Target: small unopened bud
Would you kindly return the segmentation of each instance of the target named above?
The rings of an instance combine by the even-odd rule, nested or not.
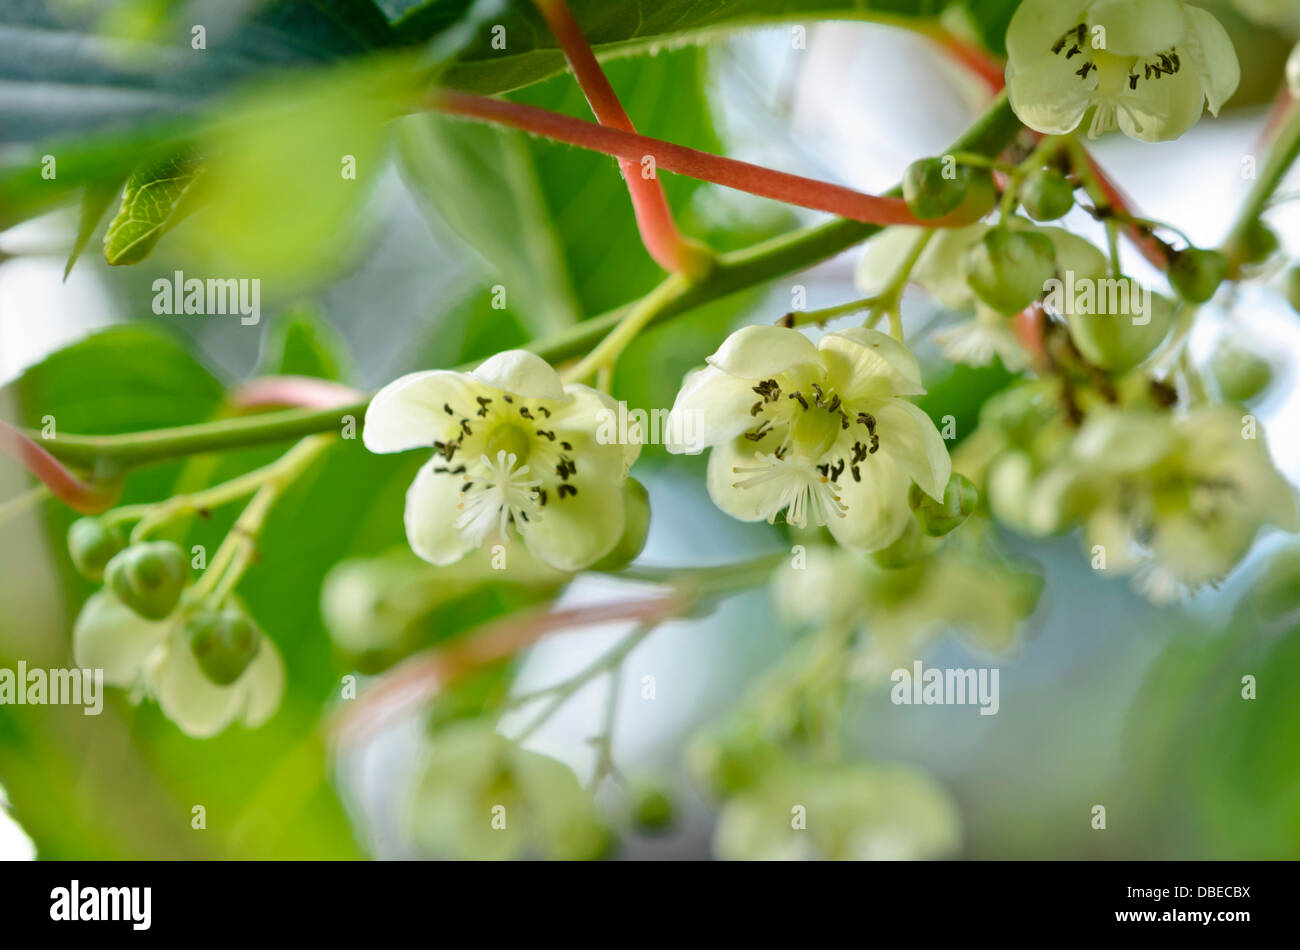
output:
[[[73,522],[68,531],[67,540],[70,557],[78,572],[91,581],[102,581],[105,568],[110,560],[124,548],[125,540],[116,528],[106,525],[102,520],[92,517],[83,517]]]
[[[1204,303],[1211,299],[1229,273],[1229,263],[1226,257],[1217,251],[1191,247],[1174,253],[1169,265],[1168,276],[1170,283],[1182,298],[1193,303]]]
[[[1211,359],[1211,369],[1223,397],[1233,402],[1245,403],[1255,398],[1269,386],[1273,377],[1273,366],[1267,359],[1242,347],[1230,344],[1221,348]]]
[[[921,531],[929,537],[940,537],[948,534],[961,525],[976,509],[978,502],[978,492],[974,484],[962,474],[952,473],[944,492],[942,501],[936,501],[914,484],[911,489],[909,502]]]
[[[644,547],[649,530],[650,512],[648,493],[644,486],[634,478],[627,478],[623,491],[625,516],[624,531],[612,550],[593,566],[593,570],[606,571],[617,570],[627,565],[638,556]]]
[[[158,541],[133,545],[115,555],[105,567],[104,576],[107,585],[120,601],[142,617],[151,620],[160,620],[170,615],[178,603],[186,580],[187,568],[184,551],[172,541]]]
[[[1051,239],[1043,234],[1000,227],[992,230],[968,251],[965,263],[969,286],[973,292],[992,308],[1008,316],[1021,312],[1042,294],[1045,286],[1055,275],[1055,251]]]
[[[262,644],[262,632],[244,612],[236,608],[228,607],[218,611],[203,611],[189,618],[185,626],[186,637],[197,662],[207,678],[217,685],[226,686],[238,680],[256,656]]]
[[[668,789],[657,783],[638,784],[630,790],[629,814],[634,827],[643,832],[662,832],[673,824],[676,814],[676,805]]]
[[[1029,216],[1038,221],[1053,221],[1064,217],[1074,206],[1074,186],[1058,172],[1047,170],[1039,170],[1030,174],[1025,180],[1019,192],[1019,199]]]

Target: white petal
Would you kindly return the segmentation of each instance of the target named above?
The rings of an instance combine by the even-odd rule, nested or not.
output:
[[[1024,124],[1043,134],[1064,134],[1074,130],[1082,119],[1089,105],[1098,80],[1095,69],[1085,80],[1077,76],[1071,63],[1059,56],[1024,66],[1009,59],[1006,72],[1006,88],[1013,111]]]
[[[434,472],[434,467],[445,467],[446,463],[441,457],[436,457],[422,466],[407,492],[404,519],[408,542],[415,553],[424,560],[439,566],[455,563],[473,546],[455,526],[464,481],[460,476]]]
[[[835,391],[847,402],[860,399],[876,400],[895,395],[915,395],[924,393],[919,365],[910,350],[887,334],[864,328],[855,328],[828,334],[821,339],[818,348]]]
[[[1079,461],[1095,472],[1136,472],[1148,468],[1166,456],[1172,450],[1174,434],[1167,420],[1159,416],[1134,412],[1116,412],[1093,412],[1071,444],[1071,453]]]
[[[799,365],[817,363],[817,350],[810,340],[797,330],[769,325],[746,326],[730,335],[706,362],[729,374],[743,379],[758,380],[777,375]]]
[[[286,680],[284,664],[277,649],[268,639],[264,638],[258,654],[237,682],[240,689],[244,691],[246,704],[240,721],[249,728],[258,728],[270,719],[278,709],[283,695]]]
[[[165,658],[153,672],[151,685],[163,713],[188,735],[197,738],[207,738],[222,732],[236,717],[245,697],[238,681],[228,686],[218,686],[204,674],[187,643],[178,635],[172,637],[167,647]]]
[[[1146,142],[1170,141],[1178,138],[1196,124],[1204,109],[1204,93],[1193,69],[1184,69],[1173,75],[1139,83],[1137,91],[1126,90],[1117,99],[1118,106],[1117,119],[1120,129],[1128,136]]]
[[[774,511],[786,486],[780,479],[774,479],[740,488],[737,483],[749,477],[734,470],[738,467],[757,467],[763,463],[754,455],[761,455],[777,447],[774,439],[764,439],[760,450],[752,440],[736,439],[717,445],[712,449],[708,463],[707,484],[710,496],[717,507],[738,520],[749,522],[764,520]]]
[[[1188,35],[1180,50],[1191,60],[1200,79],[1201,85],[1211,113],[1217,116],[1222,106],[1235,92],[1240,80],[1240,67],[1234,47],[1225,29],[1211,13],[1198,7],[1189,6],[1185,8],[1190,27]]]
[[[1178,0],[1096,0],[1088,10],[1088,25],[1105,27],[1105,51],[1117,56],[1142,56],[1169,49],[1182,41],[1189,30],[1183,4]]]
[[[73,633],[75,663],[79,668],[104,671],[104,681],[115,686],[130,687],[139,682],[147,656],[165,640],[171,625],[167,621],[153,622],[141,617],[106,590],[99,590],[88,599],[77,618]]]
[[[624,452],[622,474],[626,473],[639,456],[642,447],[652,433],[642,432],[634,419],[627,415],[630,411],[623,407],[621,411],[627,416],[625,439],[619,442],[618,423],[621,405],[610,395],[581,384],[568,384],[565,389],[570,401],[554,408],[547,424],[548,428],[556,432],[558,438],[573,442],[575,437],[585,439],[595,434],[599,442],[601,435],[608,436],[608,444],[620,444]]]
[[[916,482],[924,492],[936,500],[941,502],[951,474],[951,461],[945,442],[929,416],[916,405],[901,399],[895,399],[878,408],[875,413],[880,443],[879,454],[887,454],[911,480]],[[870,466],[872,460],[868,459],[864,466]]]
[[[533,353],[523,350],[512,350],[499,353],[488,359],[470,374],[478,380],[505,392],[523,397],[561,401],[567,399],[562,378],[545,360]]]
[[[449,441],[457,436],[461,419],[471,416],[476,407],[474,399],[480,390],[467,375],[450,371],[438,370],[408,374],[389,384],[378,392],[367,409],[362,442],[371,452],[380,453],[400,452],[419,447],[430,447],[436,441]],[[447,414],[445,406],[453,407],[453,413]]]
[[[762,397],[755,393],[752,380],[733,376],[713,366],[707,366],[689,373],[677,396],[668,419],[668,438],[664,444],[670,453],[697,453],[707,447],[729,442],[754,425],[750,410]]]
[[[522,534],[527,549],[535,558],[560,570],[575,571],[589,566],[611,551],[622,535],[625,521],[622,477],[582,475],[596,471],[589,456],[578,455],[579,474],[568,481],[578,489],[578,494],[562,498],[553,488],[548,491],[548,502],[536,520],[523,527]]]
[[[910,226],[897,226],[887,228],[867,242],[863,256],[855,273],[857,287],[864,296],[875,296],[884,291],[892,276],[904,262],[923,228]]]
[[[1085,12],[1089,5],[1089,0],[1075,0],[1071,3],[1064,0],[1024,0],[1016,10],[1009,24],[1005,40],[1009,58],[1027,64],[1035,60],[1053,56],[1051,48],[1065,33],[1085,20]]]
[[[865,551],[875,551],[888,546],[900,536],[912,516],[908,501],[911,480],[894,462],[890,456],[882,451],[870,456],[859,467],[862,481],[855,481],[847,473],[841,476],[838,484],[841,500],[847,510],[844,517],[831,519],[827,527],[840,544]]]
[[[972,303],[974,297],[967,282],[964,263],[967,252],[987,234],[991,227],[983,223],[976,223],[965,227],[939,230],[931,239],[917,264],[912,277],[944,306],[954,309],[964,309]]]

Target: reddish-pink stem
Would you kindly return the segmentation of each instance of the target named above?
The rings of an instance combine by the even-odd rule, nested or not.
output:
[[[1125,234],[1151,264],[1162,271],[1167,270],[1169,263],[1164,246],[1150,234],[1138,227],[1128,223],[1124,228]],[[1111,206],[1116,210],[1134,217],[1141,217],[1134,213],[1132,202],[1091,155],[1085,152],[1092,173]]]
[[[16,460],[48,488],[51,494],[77,512],[85,514],[95,514],[106,510],[114,504],[120,493],[120,485],[83,482],[39,444],[8,423],[0,419],[0,452]]]
[[[525,610],[489,623],[451,645],[436,647],[416,654],[384,674],[376,684],[338,716],[330,730],[346,746],[405,711],[420,706],[466,673],[510,656],[540,640],[549,633],[622,621],[657,623],[680,613],[685,605],[679,594],[665,594],[634,601],[607,603],[556,611],[545,607]]]
[[[360,391],[340,383],[306,376],[284,375],[262,377],[243,384],[232,390],[228,398],[231,405],[239,409],[249,409],[290,406],[296,407],[326,409],[357,403],[365,396]]]
[[[645,157],[653,158],[656,167],[791,204],[823,211],[854,220],[881,225],[923,224],[930,227],[964,223],[953,220],[918,222],[901,198],[871,196],[848,188],[739,161],[614,128],[606,127],[527,105],[455,92],[441,92],[430,102],[432,107],[445,113],[503,125],[584,148],[639,162]]]
[[[662,187],[657,177],[646,177],[638,163],[629,158],[619,157],[619,163],[628,188],[639,230],[647,250],[662,267],[671,272],[698,275],[707,269],[708,255],[701,247],[685,239],[676,227]],[[564,0],[536,0],[536,4],[556,37],[594,114],[601,125],[632,133],[636,130]]]
[[[1001,61],[984,50],[942,27],[936,27],[922,31],[953,59],[985,82],[994,93],[999,91],[1005,86],[1005,66]]]

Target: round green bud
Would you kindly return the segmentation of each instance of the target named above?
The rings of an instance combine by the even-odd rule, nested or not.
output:
[[[903,178],[903,194],[911,212],[918,220],[931,220],[955,214],[968,223],[977,220],[991,209],[997,195],[991,175],[987,169],[958,164],[952,157],[922,159],[910,164]]]
[[[1291,306],[1296,312],[1300,314],[1300,265],[1295,265],[1288,270],[1284,278],[1284,291]]]
[[[781,761],[781,753],[776,745],[753,732],[746,730],[740,732],[702,735],[697,737],[688,744],[686,751],[687,769],[718,798],[723,799],[754,786]]]
[[[1167,275],[1171,284],[1182,298],[1193,303],[1204,303],[1210,300],[1228,275],[1229,263],[1226,257],[1218,251],[1190,247],[1173,254]]]
[[[1263,263],[1280,249],[1280,241],[1276,233],[1261,221],[1255,220],[1242,233],[1237,249],[1242,262],[1249,265]]]
[[[953,472],[944,491],[942,501],[936,501],[914,484],[910,491],[909,502],[922,533],[930,537],[942,537],[959,527],[975,510],[978,503],[978,492],[975,485],[966,477]]]
[[[650,520],[650,509],[648,493],[644,486],[637,480],[629,477],[624,484],[624,501],[625,521],[622,535],[611,551],[593,565],[592,570],[605,571],[618,570],[631,562],[641,553],[648,535]]]
[[[1160,295],[1144,293],[1132,281],[1123,281],[1133,293],[1098,291],[1090,312],[1073,312],[1067,318],[1070,336],[1080,353],[1093,364],[1109,372],[1124,373],[1142,363],[1165,338],[1172,323],[1172,306]]]
[[[1235,345],[1228,345],[1219,349],[1212,358],[1210,368],[1224,398],[1236,403],[1246,403],[1255,398],[1269,386],[1273,378],[1273,366],[1267,359],[1242,347]]]
[[[1055,249],[1050,237],[1040,233],[1000,227],[989,231],[981,241],[968,250],[965,261],[968,284],[973,292],[992,308],[1006,315],[1018,314],[1043,294],[1045,286],[1055,275]]]
[[[91,581],[102,581],[105,568],[110,560],[124,548],[126,542],[118,529],[107,525],[97,517],[83,517],[73,522],[69,527],[67,541],[70,557],[78,572]]]
[[[674,822],[676,815],[676,805],[668,789],[658,784],[642,784],[633,788],[630,793],[629,814],[633,825],[642,832],[660,832],[669,828]]]
[[[179,546],[170,541],[158,541],[132,545],[115,555],[107,564],[104,571],[105,583],[121,602],[146,619],[160,620],[170,615],[177,605],[187,578],[185,555]]]
[[[1031,173],[1025,180],[1019,192],[1019,199],[1029,216],[1038,221],[1053,221],[1064,217],[1074,206],[1074,186],[1062,175],[1055,171],[1043,169]]]
[[[219,611],[202,611],[188,618],[185,625],[186,638],[198,664],[209,680],[220,686],[230,685],[240,678],[256,656],[262,644],[262,632],[243,611],[232,607],[227,607]]]
[[[954,159],[926,158],[915,161],[906,169],[903,180],[903,193],[910,210],[919,220],[928,220],[942,217],[958,208],[965,198],[969,183],[968,168],[957,164]]]

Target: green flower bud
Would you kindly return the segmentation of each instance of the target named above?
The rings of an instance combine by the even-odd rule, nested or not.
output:
[[[1051,239],[1045,234],[1000,227],[992,230],[966,253],[965,264],[968,282],[972,291],[993,309],[1008,315],[1019,313],[1042,295],[1046,284],[1055,274],[1055,250]]]
[[[1029,216],[1038,221],[1052,221],[1064,217],[1074,206],[1074,186],[1060,173],[1045,169],[1033,172],[1025,180],[1019,192],[1019,199]]]
[[[639,784],[631,790],[629,806],[630,819],[637,829],[644,832],[661,832],[673,825],[676,815],[676,805],[668,789],[660,784]]]
[[[1296,312],[1300,314],[1300,264],[1289,269],[1284,279],[1284,287],[1287,300]]]
[[[991,209],[996,196],[992,178],[988,170],[954,163],[951,159],[927,158],[912,163],[905,173],[903,183],[904,197],[913,215],[920,220],[933,220],[956,212],[964,220],[975,221]]]
[[[978,503],[978,492],[974,484],[962,474],[953,473],[950,477],[941,502],[936,501],[913,484],[910,491],[909,502],[921,531],[929,537],[941,537],[956,529],[974,512]]]
[[[1246,264],[1258,264],[1265,261],[1278,251],[1281,244],[1277,234],[1269,227],[1259,220],[1255,220],[1243,232],[1237,248],[1242,262]]]
[[[169,616],[177,605],[187,577],[185,555],[179,546],[168,540],[133,545],[120,552],[109,561],[104,572],[106,584],[121,602],[146,619],[159,620]]]
[[[758,783],[762,777],[778,765],[782,757],[776,745],[750,731],[733,733],[713,734],[696,737],[686,748],[686,762],[688,770],[718,798],[723,799],[749,788]]]
[[[1116,304],[1130,294],[1124,293],[1111,294],[1099,289],[1092,312],[1072,312],[1067,318],[1071,338],[1082,355],[1096,366],[1114,373],[1124,373],[1142,363],[1166,337],[1172,322],[1172,307],[1164,298],[1153,294],[1147,295],[1151,306],[1142,305],[1143,314],[1137,313],[1139,307],[1130,301],[1130,307]]]
[[[1223,397],[1233,402],[1246,403],[1261,394],[1272,382],[1273,374],[1272,364],[1262,356],[1236,345],[1227,345],[1216,352],[1211,361],[1211,370]]]
[[[257,655],[262,643],[262,632],[242,610],[228,607],[219,611],[203,611],[189,618],[185,625],[186,638],[199,666],[207,677],[216,685],[227,686],[239,679]]]
[[[1211,299],[1228,274],[1229,263],[1226,257],[1218,251],[1190,247],[1174,254],[1167,273],[1171,284],[1182,298],[1194,303],[1203,303]]]
[[[1272,619],[1288,615],[1300,607],[1300,547],[1291,545],[1281,549],[1273,556],[1262,574],[1254,584],[1249,596],[1261,616]]]
[[[105,568],[112,558],[124,548],[125,541],[118,529],[107,525],[97,517],[83,517],[73,522],[68,530],[67,542],[71,559],[78,572],[91,581],[101,581]]]
[[[618,570],[633,561],[643,550],[649,529],[650,513],[648,493],[644,486],[635,479],[628,477],[625,482],[624,491],[625,524],[622,535],[612,550],[596,563],[591,569],[601,571]]]

